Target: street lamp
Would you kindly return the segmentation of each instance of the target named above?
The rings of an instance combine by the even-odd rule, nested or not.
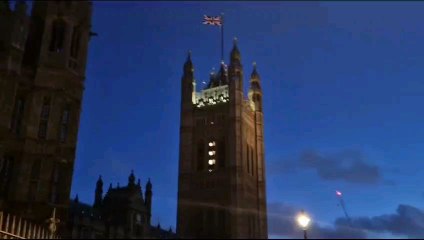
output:
[[[305,214],[303,210],[302,210],[300,214],[298,215],[297,220],[298,223],[302,228],[304,232],[304,239],[307,239],[307,228],[311,220],[307,214]]]

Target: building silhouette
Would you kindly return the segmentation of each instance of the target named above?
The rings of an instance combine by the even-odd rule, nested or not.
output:
[[[62,222],[66,219],[73,173],[82,99],[84,90],[87,55],[90,36],[92,5],[91,1],[34,1],[30,16],[26,14],[28,6],[24,1],[17,1],[13,10],[8,1],[0,1],[0,201],[0,209],[42,224],[51,216],[53,208],[57,208],[56,215]]]
[[[128,184],[122,187],[118,186],[114,188],[110,185],[103,197],[103,181],[101,175],[96,183],[95,194],[95,199],[92,205],[80,202],[77,196],[71,203],[69,218],[67,222],[68,238],[77,239],[98,239],[102,238],[111,239],[122,238],[131,239],[151,238],[160,239],[170,239],[175,238],[175,234],[171,230],[164,230],[159,226],[151,226],[152,206],[152,184],[149,179],[145,186],[144,197],[140,180],[139,178],[136,184],[134,172],[131,172],[128,179]]]
[[[177,228],[177,235],[182,238],[267,238],[267,223],[265,185],[265,170],[263,128],[262,93],[259,75],[254,64],[250,79],[250,87],[246,99],[243,89],[243,68],[241,62],[241,57],[235,38],[228,67],[222,61],[219,72],[210,74],[210,81],[204,89],[196,92],[196,82],[194,76],[194,68],[190,53],[184,65],[181,83],[181,113],[178,197]]]

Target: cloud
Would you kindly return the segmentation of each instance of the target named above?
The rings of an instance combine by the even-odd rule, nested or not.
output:
[[[301,160],[301,164],[309,168],[315,169],[320,177],[327,180],[344,180],[349,182],[362,183],[377,183],[380,178],[380,172],[377,166],[367,164],[363,159],[362,154],[358,151],[345,151],[333,156],[328,156],[324,157],[313,151],[303,153]]]
[[[381,182],[381,173],[378,166],[367,163],[360,151],[348,150],[343,151],[336,154],[328,155],[324,156],[316,151],[311,150],[307,151],[304,151],[296,161],[281,161],[275,164],[271,168],[271,174],[298,171],[301,169],[314,169],[321,179],[328,180],[340,180],[352,183],[365,184],[375,184]]]
[[[406,236],[410,238],[424,238],[424,214],[423,210],[417,208],[409,205],[404,205],[402,204],[398,206],[396,213],[392,214],[387,214],[379,216],[373,217],[360,217],[351,219],[351,223],[353,228],[357,229],[361,229],[370,231],[382,233],[390,233],[394,235],[402,235]],[[349,225],[346,219],[340,218],[335,221],[336,226],[343,226],[345,227]]]
[[[269,235],[281,237],[285,237],[298,238],[302,237],[302,231],[296,223],[295,218],[300,209],[293,206],[282,203],[269,203],[268,206],[268,225]],[[343,225],[337,225],[334,227],[324,227],[313,221],[308,232],[309,237],[315,239],[320,238],[324,239],[351,238],[361,239],[366,238],[366,234],[363,230],[351,228]]]

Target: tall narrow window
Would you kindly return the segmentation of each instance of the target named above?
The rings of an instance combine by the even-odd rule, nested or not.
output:
[[[38,136],[41,139],[46,139],[48,126],[48,122],[50,111],[50,98],[46,97],[45,97],[43,101],[42,109],[41,110],[39,127]]]
[[[56,19],[52,24],[51,37],[50,41],[49,50],[52,52],[62,52],[64,48],[64,44],[66,27],[66,22],[62,19]]]
[[[16,101],[14,110],[11,123],[11,128],[12,132],[19,136],[21,133],[21,128],[24,110],[24,102],[23,98],[18,98]]]
[[[7,198],[8,193],[13,169],[14,158],[10,156],[5,156],[2,158],[0,158],[0,198]]]
[[[52,175],[51,189],[50,198],[51,203],[58,203],[58,194],[57,189],[58,191],[59,177],[59,167],[58,163],[55,163],[53,168]]]
[[[249,145],[246,144],[246,160],[247,172],[250,173],[250,162],[249,155],[250,157],[249,150]]]
[[[70,108],[68,104],[63,111],[62,113],[60,125],[60,129],[59,138],[61,142],[65,142],[67,138],[68,134],[69,120],[70,116]]]
[[[254,148],[250,147],[250,152],[251,168],[251,173],[253,177],[254,175],[255,166],[254,162],[255,162],[254,160],[253,149]]]
[[[80,33],[79,28],[75,26],[73,29],[72,37],[71,41],[70,56],[75,59],[78,59],[78,55],[80,46]]]
[[[31,201],[35,201],[39,190],[39,180],[41,168],[41,161],[40,159],[36,159],[33,163],[31,170],[30,181],[30,183],[28,191],[28,200]]]
[[[201,140],[199,140],[197,144],[197,169],[198,171],[202,171],[204,169],[205,153],[204,142]]]

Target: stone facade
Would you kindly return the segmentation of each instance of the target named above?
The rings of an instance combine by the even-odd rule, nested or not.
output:
[[[177,235],[182,238],[267,238],[267,224],[263,127],[262,94],[260,83],[260,78],[255,64],[250,79],[250,88],[246,98],[243,91],[243,68],[241,64],[241,57],[235,40],[230,56],[230,62],[228,67],[222,62],[218,73],[211,73],[210,80],[205,89],[196,92],[196,83],[194,77],[194,69],[190,53],[183,69],[182,86],[179,169],[177,227]]]
[[[30,17],[26,13],[28,8],[24,1],[16,1],[15,10],[10,7],[8,1],[0,1],[0,172],[0,209],[43,224],[50,217],[53,208],[57,208],[57,218],[66,220],[73,172],[85,77],[85,72],[91,24],[92,3],[88,1],[34,1]]]
[[[144,197],[141,185],[140,180],[136,183],[134,174],[132,172],[129,177],[127,186],[113,188],[111,185],[103,198],[103,182],[100,176],[96,185],[94,205],[80,203],[77,196],[71,203],[70,212],[68,223],[68,237],[74,239],[124,239],[138,239],[149,238],[161,239],[176,238],[171,229],[167,231],[160,228],[160,224],[156,227],[151,226],[152,200],[152,185],[149,179],[145,187]]]

